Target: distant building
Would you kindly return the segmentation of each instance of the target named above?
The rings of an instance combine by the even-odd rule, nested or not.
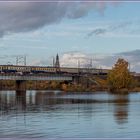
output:
[[[56,57],[55,66],[56,68],[60,68],[59,57],[57,53]]]
[[[53,67],[55,67],[57,71],[60,71],[60,64],[59,59],[59,55],[57,53],[56,57],[56,61],[53,57]]]

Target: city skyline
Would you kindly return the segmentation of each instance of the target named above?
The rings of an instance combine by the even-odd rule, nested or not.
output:
[[[1,2],[0,9],[0,50],[1,64],[5,64],[9,61],[14,64],[16,58],[11,56],[22,55],[27,55],[27,65],[51,65],[53,57],[58,53],[60,57],[60,62],[62,66],[77,66],[77,59],[81,60],[81,65],[85,65],[90,62],[87,62],[87,58],[93,59],[93,66],[98,67],[107,68],[111,67],[118,57],[123,57],[129,61],[131,65],[131,69],[135,71],[140,72],[140,62],[139,64],[140,56],[139,58],[140,50],[139,46],[140,40],[140,24],[139,26],[140,20],[139,16],[140,8],[140,2],[98,2],[61,2]]]

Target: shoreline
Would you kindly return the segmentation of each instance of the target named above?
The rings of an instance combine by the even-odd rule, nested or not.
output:
[[[124,93],[135,92],[140,92],[140,87],[135,87],[137,88],[129,89],[121,89],[117,91],[111,91],[107,89],[96,89],[88,90],[90,89],[84,90],[68,90],[70,89],[66,90],[64,90],[57,88],[59,89],[42,89],[44,88],[36,89],[34,88],[30,89],[32,88],[28,89],[28,88],[24,90],[20,90],[23,91],[30,91],[34,90],[39,91],[50,91],[51,93],[51,91],[66,92],[76,92],[76,93],[80,92],[84,93],[82,92],[94,92],[92,93],[97,92],[106,92],[118,94]],[[12,88],[4,88],[0,89],[0,91],[16,91],[16,89]]]

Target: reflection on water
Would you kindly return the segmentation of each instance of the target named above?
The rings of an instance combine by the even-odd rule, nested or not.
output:
[[[114,104],[115,104],[114,108],[115,108],[114,112],[116,112],[114,114],[118,123],[120,124],[125,123],[127,122],[128,114],[128,104],[129,100],[128,95],[115,95],[116,97]]]
[[[24,92],[6,91],[0,91],[0,125],[1,123],[0,132],[0,137],[43,137],[47,138],[66,137],[70,137],[74,138],[79,137],[91,138],[122,137],[139,137],[140,133],[139,126],[138,127],[140,112],[139,108],[140,102],[140,95],[138,94],[121,95],[109,94],[105,92],[89,93],[77,93],[77,94],[49,91],[51,92],[43,91],[28,91]]]

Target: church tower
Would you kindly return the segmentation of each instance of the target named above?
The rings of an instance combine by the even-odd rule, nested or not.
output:
[[[56,69],[57,67],[57,71],[60,71],[60,66],[59,57],[57,53],[56,57],[55,66]]]

